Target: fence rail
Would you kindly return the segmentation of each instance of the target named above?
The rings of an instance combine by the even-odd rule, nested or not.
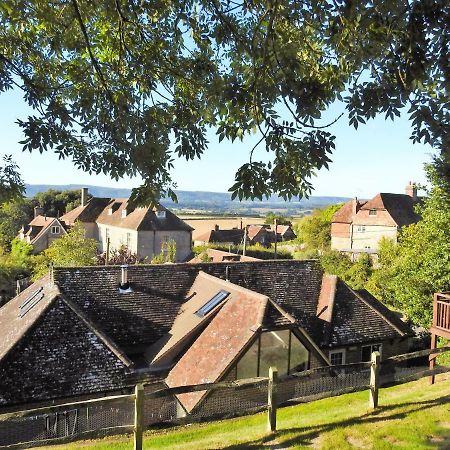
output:
[[[356,363],[316,368],[279,378],[275,367],[270,369],[269,376],[240,380],[149,390],[151,386],[137,385],[134,393],[92,399],[55,405],[47,405],[25,410],[0,413],[0,449],[15,449],[74,440],[127,432],[134,432],[134,449],[142,450],[142,437],[144,429],[159,422],[183,423],[215,418],[247,414],[266,409],[268,431],[276,430],[277,407],[284,404],[309,401],[356,391],[369,389],[369,404],[372,409],[378,406],[380,386],[405,382],[450,371],[450,367],[437,366],[430,371],[428,364],[408,366],[409,360],[428,357],[433,359],[439,354],[450,351],[450,346],[395,356],[380,362],[379,355],[375,351],[370,362]],[[188,414],[183,410],[177,396],[206,390],[208,394],[199,406]]]

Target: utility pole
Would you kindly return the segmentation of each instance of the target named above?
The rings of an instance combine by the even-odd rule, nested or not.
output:
[[[274,259],[277,259],[277,227],[277,220],[275,217],[274,221],[275,235],[274,252]]]
[[[247,226],[245,226],[244,229],[244,233],[243,250],[243,256],[247,255],[246,254],[247,238]]]
[[[109,264],[110,254],[110,239],[108,236],[106,239],[106,250],[105,265],[107,265]]]

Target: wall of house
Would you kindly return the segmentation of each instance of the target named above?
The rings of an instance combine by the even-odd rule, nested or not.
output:
[[[407,353],[410,349],[411,340],[408,338],[398,338],[382,341],[376,341],[371,344],[377,344],[381,343],[382,347],[381,356],[382,360],[400,354]],[[362,347],[370,344],[364,344],[362,345],[358,345],[336,348],[331,349],[329,348],[323,348],[322,350],[326,356],[330,356],[329,355],[330,350],[345,350],[345,364],[353,363],[357,363],[362,361]]]
[[[51,228],[53,227],[49,226],[45,231],[45,232],[37,241],[33,242],[33,253],[36,254],[41,252],[48,248],[55,240],[63,236],[65,233],[60,225],[55,225],[60,227],[59,233],[55,234],[51,233]]]
[[[359,250],[368,249],[378,250],[378,244],[382,237],[385,237],[396,241],[397,237],[397,226],[369,225],[364,225],[352,224],[352,244],[351,248]]]
[[[116,250],[123,246],[127,247],[131,253],[138,253],[138,233],[136,230],[132,230],[124,228],[111,226],[110,225],[98,224],[98,230],[99,252],[106,252],[106,246],[107,236],[109,236],[110,242],[110,251]]]
[[[139,256],[152,258],[155,254],[159,254],[161,251],[163,242],[173,239],[176,244],[176,262],[184,261],[192,252],[192,239],[191,232],[185,231],[139,231],[137,247],[138,247],[137,252]]]
[[[350,224],[344,223],[332,223],[331,228],[331,248],[335,250],[340,250],[347,249],[351,248],[350,231]]]
[[[85,230],[86,235],[85,235],[87,239],[94,239],[98,240],[98,228],[96,223],[92,222],[82,222],[82,225]]]

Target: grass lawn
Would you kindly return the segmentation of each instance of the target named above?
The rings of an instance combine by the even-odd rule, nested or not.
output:
[[[368,391],[360,392],[279,409],[277,417],[279,431],[273,434],[266,433],[266,414],[261,414],[236,419],[172,428],[162,431],[148,431],[145,435],[144,449],[179,449],[188,450],[211,449],[278,449],[291,448],[342,449],[450,449],[450,375],[438,375],[436,384],[431,387],[426,379],[380,390],[380,408],[373,412],[368,410]],[[46,447],[53,449],[67,449],[124,450],[133,448],[132,439],[129,435],[94,441],[84,441],[62,446]]]

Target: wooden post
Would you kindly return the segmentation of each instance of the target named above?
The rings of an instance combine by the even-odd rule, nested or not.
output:
[[[134,450],[143,450],[143,434],[144,404],[144,388],[143,384],[137,384],[135,388],[135,412],[134,435]]]
[[[269,367],[268,394],[268,423],[267,430],[270,432],[276,432],[276,423],[277,401],[276,388],[278,377],[278,371],[276,367]]]
[[[274,252],[274,259],[277,259],[277,220],[275,217],[274,221],[275,235]]]
[[[373,409],[378,408],[378,399],[379,379],[380,357],[380,352],[373,352],[371,356],[371,365],[370,382],[369,403],[369,407]]]
[[[437,354],[433,354],[429,355],[429,369],[432,370],[435,368]],[[437,341],[438,337],[436,334],[432,333],[431,338],[431,348],[432,350],[436,348],[437,346]],[[434,384],[435,382],[435,375],[433,374],[429,376],[429,384]]]
[[[109,264],[110,254],[110,239],[108,236],[106,239],[106,252],[105,261],[105,265],[107,265]]]
[[[247,226],[245,226],[244,229],[243,247],[243,256],[247,255],[246,254],[247,238]]]

